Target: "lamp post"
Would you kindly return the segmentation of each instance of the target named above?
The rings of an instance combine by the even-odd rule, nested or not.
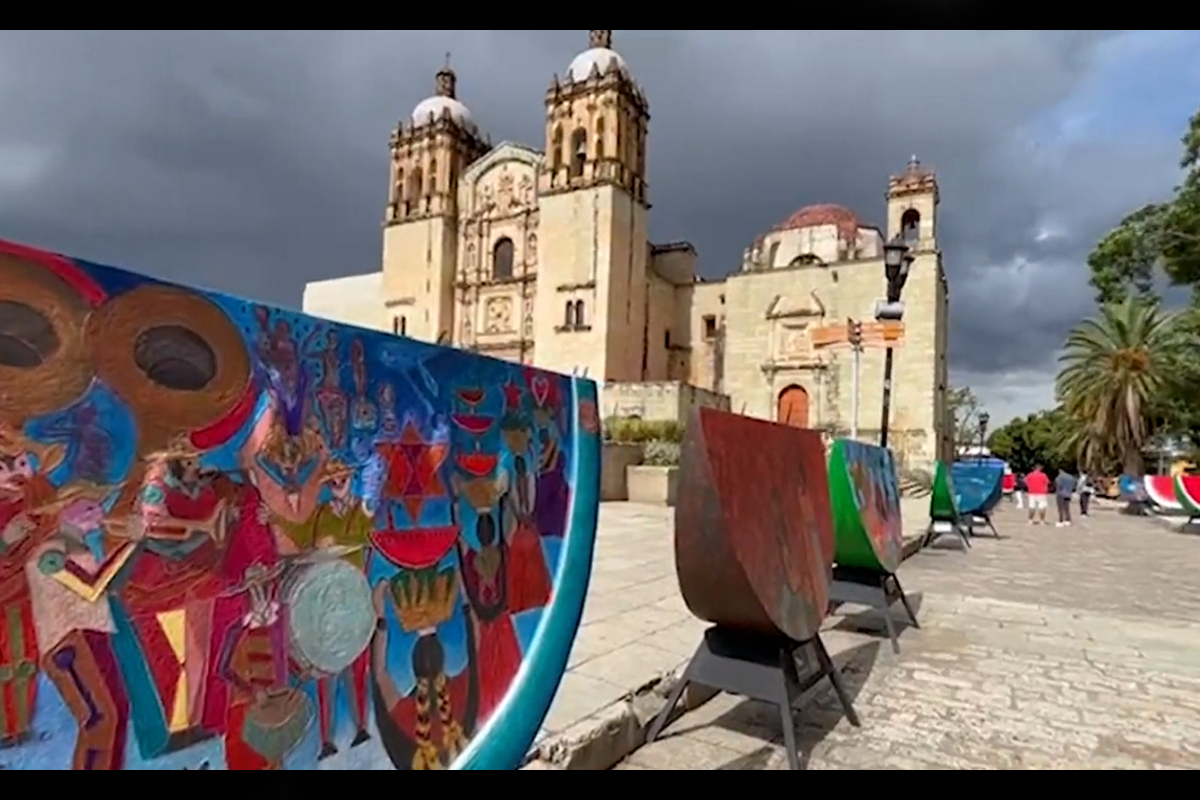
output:
[[[875,316],[876,321],[903,321],[904,306],[900,299],[913,257],[899,234],[884,246],[884,261],[887,284],[887,292],[886,301],[876,303]],[[891,400],[894,351],[889,339],[885,354],[882,407],[882,417],[880,429],[880,446],[887,448]]]
[[[986,434],[988,423],[990,418],[987,412],[979,413],[978,421],[980,440],[980,444],[978,454],[978,461],[982,462],[984,451],[986,444]]]

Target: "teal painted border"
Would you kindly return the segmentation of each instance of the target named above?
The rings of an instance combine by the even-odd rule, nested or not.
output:
[[[590,580],[598,520],[600,485],[601,444],[599,433],[591,434],[583,430],[579,413],[580,401],[591,401],[598,412],[596,384],[589,379],[572,378],[574,401],[575,456],[572,466],[570,524],[561,555],[553,595],[513,684],[496,711],[450,768],[456,770],[513,770],[521,766],[544,721],[566,668],[581,618]]]

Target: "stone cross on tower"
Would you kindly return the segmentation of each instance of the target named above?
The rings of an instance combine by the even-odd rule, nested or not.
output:
[[[612,41],[612,30],[589,30],[589,48],[598,48],[611,49]]]
[[[436,86],[436,95],[452,98],[456,98],[456,75],[450,65],[450,53],[447,51],[444,67],[436,73],[435,87]]]

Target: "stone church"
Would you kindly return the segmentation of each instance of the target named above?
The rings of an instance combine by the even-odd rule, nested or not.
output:
[[[699,403],[843,435],[851,428],[853,359],[850,347],[828,336],[852,318],[869,322],[885,290],[882,232],[839,205],[815,205],[800,209],[752,242],[739,265],[720,281],[698,277],[696,249],[686,241],[657,244],[648,241],[649,185],[646,164],[650,104],[623,58],[613,48],[611,30],[591,30],[588,46],[547,89],[544,150],[509,142],[494,145],[457,95],[456,76],[448,65],[436,74],[436,93],[420,102],[391,135],[381,271],[307,284],[303,309],[311,314],[568,373],[583,372],[600,382],[604,414],[678,419]],[[915,160],[887,184],[887,237],[904,236],[914,256],[903,297],[906,307],[903,337],[896,345],[890,443],[905,462],[918,467],[947,454],[947,284],[937,243],[938,186],[935,175]],[[860,358],[859,438],[876,438],[881,418],[882,348],[869,346]]]

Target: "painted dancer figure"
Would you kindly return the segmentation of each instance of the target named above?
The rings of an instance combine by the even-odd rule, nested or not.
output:
[[[551,580],[534,513],[535,503],[535,480],[528,467],[525,455],[517,455],[514,459],[515,482],[504,499],[506,512],[507,566],[506,574],[508,610],[513,614],[544,606],[549,602],[551,591]]]
[[[38,651],[32,598],[25,567],[35,548],[55,531],[52,504],[58,492],[47,476],[62,462],[62,448],[36,445],[6,426],[0,426],[0,747],[20,745],[30,739],[37,691]]]
[[[241,621],[227,631],[218,659],[218,670],[231,687],[224,733],[226,765],[231,770],[282,770],[284,758],[301,741],[311,721],[311,709],[307,697],[301,692],[288,686],[286,640],[282,608],[277,598],[280,567],[259,562],[247,567],[239,591],[249,595],[249,609]]]
[[[112,642],[116,630],[108,595],[108,585],[133,555],[145,532],[140,518],[128,522],[128,537],[103,559],[97,559],[85,542],[85,536],[103,526],[105,512],[101,502],[103,491],[71,502],[62,512],[58,533],[36,548],[25,568],[31,589],[38,646],[42,653],[41,666],[59,692],[78,725],[72,767],[76,770],[120,770],[123,766],[130,706]]]
[[[323,478],[331,493],[331,500],[318,508],[309,519],[301,523],[279,523],[287,537],[303,550],[341,548],[345,550],[343,559],[365,572],[367,548],[374,525],[372,516],[353,492],[354,469],[333,459],[327,466]],[[346,679],[352,694],[350,705],[356,732],[350,747],[355,747],[371,739],[366,727],[367,682],[370,654],[369,648],[362,652],[342,675],[323,675],[318,677],[318,692],[321,738],[320,760],[339,752],[334,740],[334,714],[339,678]]]
[[[476,533],[479,543],[477,551],[458,543],[463,584],[476,625],[476,648],[478,652],[479,688],[479,721],[485,722],[498,706],[519,669],[522,656],[512,619],[507,607],[507,558],[494,516],[495,509],[494,482],[477,479],[464,482],[462,493],[476,510]]]

